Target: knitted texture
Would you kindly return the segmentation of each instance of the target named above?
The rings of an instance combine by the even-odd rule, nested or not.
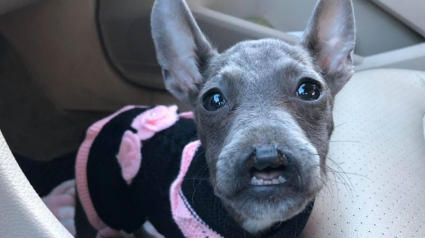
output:
[[[298,237],[301,233],[307,222],[311,212],[314,202],[312,202],[299,214],[287,221],[276,224],[268,230],[256,236],[253,235],[243,230],[227,212],[220,200],[214,193],[211,185],[207,178],[209,178],[209,170],[206,169],[207,163],[204,155],[206,151],[200,146],[195,154],[193,159],[187,172],[186,177],[191,179],[185,179],[182,184],[181,195],[187,204],[188,210],[192,212],[192,215],[203,223],[208,225],[208,227],[222,236],[228,238],[267,238]],[[197,231],[197,233],[190,237],[204,237],[201,232]]]
[[[152,127],[146,127],[143,123],[136,127],[157,131],[140,134],[140,130],[135,128],[135,120],[143,119],[146,111],[153,110],[150,108],[129,107],[93,125],[88,131],[86,140],[81,147],[76,165],[77,186],[79,197],[92,225],[98,230],[111,229],[131,233],[140,228],[146,220],[150,221],[160,233],[167,237],[177,238],[190,237],[228,238],[245,237],[250,238],[258,237],[265,238],[296,237],[300,234],[306,223],[311,212],[312,203],[301,213],[290,220],[276,225],[259,236],[253,236],[242,229],[225,210],[219,198],[214,195],[213,189],[208,181],[209,175],[208,167],[204,156],[205,152],[197,138],[196,126],[191,113],[182,114],[175,120],[169,117],[163,120],[169,124],[159,124],[151,123]],[[138,170],[126,167],[128,162],[133,163],[134,158],[139,158],[133,154],[135,148],[140,150],[141,163],[134,163]],[[140,144],[132,142],[124,142],[128,133],[144,137]],[[131,147],[127,145],[123,150],[123,143],[132,143]]]
[[[134,106],[126,106],[112,115],[101,120],[92,125],[88,130],[86,134],[86,137],[79,149],[75,166],[75,176],[79,199],[84,209],[89,221],[94,228],[99,229],[105,228],[106,226],[99,217],[93,205],[89,192],[87,181],[87,164],[89,155],[93,142],[97,137],[100,131],[103,127],[107,123],[116,116],[123,112],[134,108]]]
[[[218,234],[209,228],[197,215],[195,211],[190,210],[191,208],[189,204],[181,191],[181,186],[184,181],[187,172],[196,152],[200,145],[200,141],[196,141],[191,143],[186,146],[183,152],[180,170],[179,174],[177,178],[173,183],[170,190],[171,207],[173,215],[174,220],[178,225],[185,237],[200,237],[219,238],[223,237]]]

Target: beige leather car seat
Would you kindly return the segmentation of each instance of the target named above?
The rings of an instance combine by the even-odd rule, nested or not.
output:
[[[425,103],[425,72],[394,70],[377,70],[357,73],[337,97],[335,108],[335,131],[332,139],[328,162],[330,168],[328,185],[317,198],[313,213],[302,236],[315,238],[330,237],[336,238],[349,237],[425,237],[425,172],[425,150],[424,127]],[[41,237],[46,238],[71,237],[47,209],[27,181],[19,168],[0,133],[0,237]]]
[[[345,237],[354,238],[425,237],[425,150],[424,127],[425,103],[425,72],[397,70],[375,70],[357,73],[337,97],[334,111],[335,131],[333,135],[327,164],[335,172],[330,171],[328,185],[317,198],[313,213],[304,232],[303,238]]]

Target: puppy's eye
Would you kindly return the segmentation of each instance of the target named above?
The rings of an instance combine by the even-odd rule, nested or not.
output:
[[[213,92],[206,94],[203,98],[203,105],[205,109],[209,111],[213,111],[217,110],[221,108],[225,105],[226,102],[222,94],[218,92]]]
[[[297,95],[300,99],[304,100],[309,101],[317,100],[320,96],[321,95],[321,91],[320,87],[316,84],[311,82],[305,82],[300,85],[297,91]]]

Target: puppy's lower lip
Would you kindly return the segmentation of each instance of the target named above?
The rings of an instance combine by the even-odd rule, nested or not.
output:
[[[258,178],[255,176],[253,176],[251,180],[251,184],[254,185],[275,185],[282,184],[286,182],[286,179],[284,177],[280,176],[278,178],[270,179],[266,179]]]

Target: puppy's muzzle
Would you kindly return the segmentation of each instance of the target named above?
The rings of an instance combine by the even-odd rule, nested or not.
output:
[[[291,178],[294,173],[296,173],[296,167],[292,158],[283,151],[273,146],[268,145],[255,148],[246,158],[242,159],[240,167],[240,175],[246,177],[249,181],[251,185],[259,186],[276,185],[284,184],[287,180]]]

